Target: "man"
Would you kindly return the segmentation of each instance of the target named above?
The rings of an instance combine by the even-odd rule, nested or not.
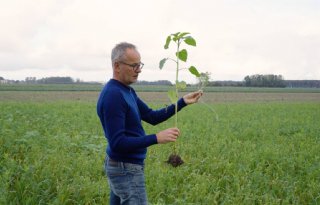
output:
[[[142,125],[141,120],[149,123],[155,125],[164,121],[171,117],[175,112],[175,104],[171,105],[166,108],[155,110],[150,109],[137,95],[132,87],[128,85],[136,82],[143,66],[140,55],[135,46],[132,44],[123,42],[118,44],[113,48],[111,57],[113,70],[113,79],[110,79],[103,89],[98,100],[97,107],[97,112],[101,122],[106,137],[108,141],[107,152],[105,163],[105,167],[106,173],[110,187],[110,204],[135,204],[140,205],[147,204],[147,197],[145,188],[144,173],[144,160],[146,156],[147,147],[156,144],[162,144],[176,141],[179,134],[179,128],[171,128],[161,131],[156,134],[146,135]],[[198,92],[190,93],[186,95],[178,101],[178,111],[188,104],[196,103],[203,93],[199,90]]]

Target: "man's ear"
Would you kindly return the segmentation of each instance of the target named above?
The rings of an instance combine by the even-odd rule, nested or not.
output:
[[[119,62],[115,62],[114,64],[114,68],[115,72],[119,73],[120,71],[120,63]]]

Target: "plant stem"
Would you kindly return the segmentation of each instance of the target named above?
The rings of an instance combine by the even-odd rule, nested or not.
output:
[[[175,88],[176,96],[178,99],[178,82],[179,66],[179,59],[178,54],[177,56],[176,67],[176,77]],[[175,127],[178,127],[178,113],[177,115],[178,109],[178,103],[176,100],[175,105]],[[173,151],[175,155],[177,151],[177,147],[175,142],[174,144]],[[178,41],[177,49],[177,55],[178,53],[179,53],[180,41],[179,39]]]

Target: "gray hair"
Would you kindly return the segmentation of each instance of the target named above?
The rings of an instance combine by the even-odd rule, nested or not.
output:
[[[112,50],[111,56],[112,66],[114,66],[114,63],[117,62],[117,61],[122,59],[126,51],[126,49],[136,49],[136,46],[130,43],[124,42],[123,42],[116,44],[116,45]]]

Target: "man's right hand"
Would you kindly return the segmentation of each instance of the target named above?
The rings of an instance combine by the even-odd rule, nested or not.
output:
[[[170,142],[175,142],[180,133],[179,129],[177,128],[171,128],[164,130],[159,132],[159,133],[156,134],[158,144],[164,144]]]

